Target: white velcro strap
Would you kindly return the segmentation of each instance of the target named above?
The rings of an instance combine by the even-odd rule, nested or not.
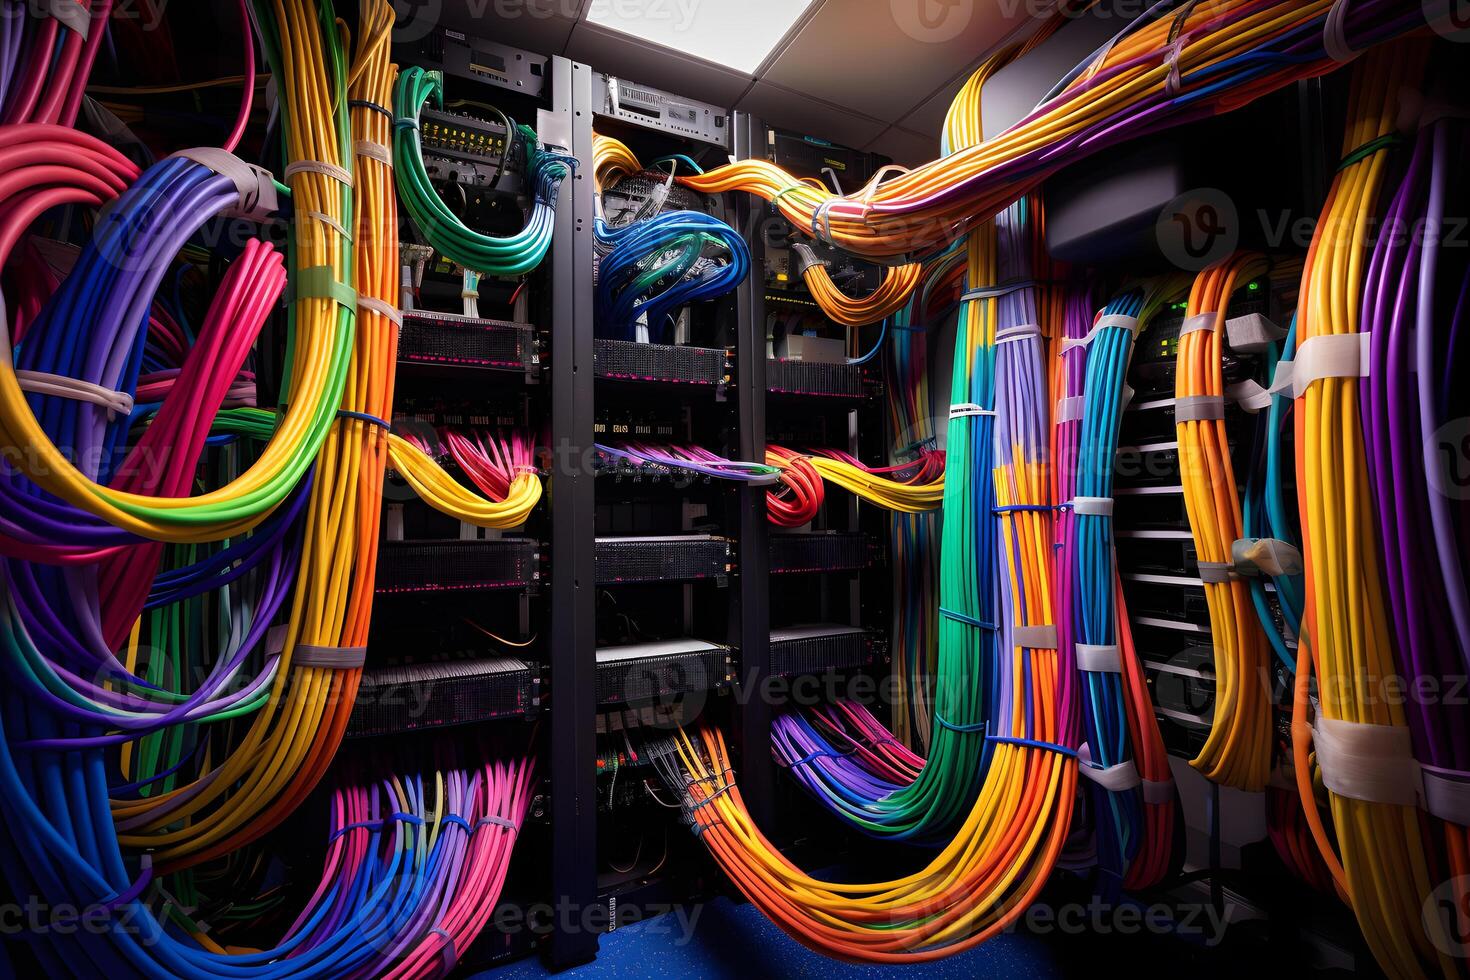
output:
[[[1079,751],[1079,771],[1087,778],[1109,792],[1125,792],[1140,786],[1141,780],[1134,762],[1130,759],[1109,767],[1100,767],[1094,764],[1091,759],[1090,749],[1085,743]]]
[[[1040,336],[1040,327],[1035,324],[1021,324],[1005,328],[997,332],[995,340],[996,345],[1010,342],[1014,342]]]
[[[1015,646],[1031,649],[1057,649],[1058,644],[1056,626],[1048,624],[1040,625],[1019,625],[1012,628],[1012,639]]]
[[[131,395],[82,380],[64,376],[29,370],[15,370],[14,374],[21,390],[32,393],[64,398],[91,403],[107,410],[109,420],[131,414],[135,402]]]
[[[1262,573],[1272,577],[1277,577],[1302,574],[1304,570],[1303,555],[1297,547],[1281,539],[1269,538],[1242,538],[1232,542],[1232,560],[1237,571],[1249,574]]]
[[[1309,338],[1300,345],[1294,357],[1293,392],[1295,398],[1301,398],[1312,383],[1325,378],[1367,378],[1369,365],[1369,333],[1356,333],[1318,336]]]
[[[360,309],[379,314],[392,322],[397,326],[401,327],[403,322],[402,314],[400,310],[383,300],[359,294],[357,298],[357,304]]]
[[[1424,765],[1420,767],[1422,772],[1422,809],[1443,820],[1462,826],[1470,826],[1470,774]]]
[[[1232,564],[1220,562],[1213,562],[1199,561],[1198,566],[1200,580],[1206,584],[1224,584],[1239,577]]]
[[[1075,661],[1079,670],[1095,673],[1122,673],[1119,645],[1106,645],[1074,644]]]
[[[1120,328],[1125,329],[1132,333],[1136,334],[1139,327],[1139,321],[1137,317],[1119,314],[1104,314],[1098,318],[1093,327],[1091,333],[1096,333],[1102,330],[1112,328]]]
[[[392,169],[393,161],[391,149],[385,145],[374,141],[358,140],[353,143],[354,155],[363,156],[379,161]]]
[[[350,647],[340,647],[309,645],[298,645],[293,652],[292,666],[328,669],[359,669],[365,664],[366,646]]]
[[[1171,802],[1174,798],[1175,792],[1173,780],[1157,781],[1142,779],[1140,781],[1142,799],[1147,804],[1163,804]]]
[[[1205,331],[1210,332],[1214,331],[1219,318],[1219,313],[1203,313],[1187,317],[1180,326],[1179,335],[1181,340],[1185,335],[1195,332]]]
[[[1079,395],[1059,399],[1056,404],[1055,419],[1056,424],[1079,420],[1084,416],[1085,398]]]
[[[321,161],[307,160],[299,160],[288,165],[284,171],[284,177],[288,180],[297,173],[317,173],[322,174],[349,187],[353,187],[353,177],[351,172],[337,165]]]
[[[1276,371],[1270,386],[1267,390],[1270,394],[1275,395],[1294,391],[1295,361],[1290,359],[1283,359],[1277,363]]]
[[[1244,410],[1253,414],[1270,407],[1273,398],[1272,394],[1253,379],[1247,379],[1238,383],[1226,387],[1226,395]]]
[[[1360,53],[1352,48],[1347,41],[1345,20],[1348,4],[1343,0],[1335,0],[1324,21],[1323,36],[1323,47],[1326,54],[1335,62],[1344,63],[1352,60]]]
[[[1114,501],[1112,497],[1073,497],[1072,508],[1075,514],[1086,516],[1109,516],[1113,515]]]
[[[1180,424],[1191,421],[1205,421],[1220,420],[1224,418],[1224,398],[1219,395],[1180,396],[1175,402],[1175,423]]]
[[[346,242],[351,242],[353,238],[346,228],[334,218],[324,213],[313,210],[306,210],[305,215],[327,226],[337,232]]]
[[[1090,334],[1082,338],[1063,338],[1059,355],[1065,354],[1077,348],[1084,348],[1088,345],[1091,335]]]
[[[997,413],[992,410],[985,409],[975,403],[960,403],[951,405],[949,409],[949,416],[951,420],[962,417],[973,416],[993,416]]]
[[[1314,728],[1314,745],[1324,784],[1337,795],[1371,802],[1414,806],[1418,803],[1420,782],[1419,769],[1413,757],[1410,731],[1407,726],[1380,725],[1350,722],[1318,716]]]
[[[245,162],[230,152],[218,147],[194,147],[178,151],[170,156],[189,159],[231,180],[235,185],[239,197],[236,207],[225,212],[227,216],[262,222],[279,209],[277,190],[271,172],[265,168]]]
[[[1287,335],[1287,331],[1276,324],[1268,317],[1259,313],[1251,313],[1246,315],[1227,319],[1225,325],[1228,344],[1232,350],[1244,353],[1258,353],[1264,351],[1273,343],[1282,339]]]
[[[45,14],[59,21],[63,26],[80,35],[84,41],[88,39],[91,15],[90,3],[85,3],[80,0],[44,0],[41,10]],[[2,16],[11,16],[10,12]]]

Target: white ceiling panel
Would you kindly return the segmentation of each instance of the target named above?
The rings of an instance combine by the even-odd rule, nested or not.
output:
[[[981,0],[828,0],[805,21],[761,76],[785,88],[889,122],[912,128],[909,113],[959,72],[978,61],[1021,22],[1027,5],[986,3]]]

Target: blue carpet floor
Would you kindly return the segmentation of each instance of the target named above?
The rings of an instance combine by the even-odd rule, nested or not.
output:
[[[598,978],[699,978],[746,980],[750,977],[820,977],[826,980],[890,977],[897,972],[892,968],[850,966],[827,959],[790,940],[752,906],[721,899],[705,904],[690,925],[670,914],[623,927],[601,938],[599,955],[594,962],[556,975],[583,980]],[[1022,933],[1004,934],[965,953],[929,964],[901,968],[903,978],[934,980],[988,976],[1011,978],[1053,978],[1065,975],[1055,950],[1044,939]],[[549,975],[539,958],[532,957],[478,975],[476,980],[541,980]]]

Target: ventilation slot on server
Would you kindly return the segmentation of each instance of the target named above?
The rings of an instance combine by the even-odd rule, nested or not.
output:
[[[454,314],[407,310],[400,334],[398,357],[400,363],[451,368],[528,372],[536,365],[534,332],[530,324],[468,317]]]
[[[773,629],[770,634],[769,656],[771,673],[787,677],[866,667],[874,662],[878,653],[878,637],[871,631],[851,626],[824,624]]]
[[[1198,562],[1193,537],[1184,531],[1156,531],[1134,530],[1117,532],[1115,538],[1119,567],[1131,572],[1190,577],[1198,577]]]
[[[597,583],[602,584],[702,580],[727,576],[731,570],[731,541],[727,538],[709,535],[670,535],[645,537],[605,537],[597,539],[595,552]]]
[[[679,695],[726,688],[733,680],[732,651],[730,647],[693,639],[674,639],[601,648],[596,652],[598,704],[619,704],[667,698]]]
[[[806,533],[772,533],[769,537],[769,571],[773,574],[803,573],[862,570],[870,565],[872,545],[869,537],[861,532],[835,531]]]
[[[528,717],[537,709],[539,680],[531,666],[515,658],[487,658],[364,669],[346,732],[348,737],[370,737],[498,719]]]
[[[525,588],[537,581],[539,573],[537,563],[538,543],[529,537],[476,540],[457,540],[383,541],[380,546],[375,589],[378,594],[457,592]]]
[[[1190,759],[1198,754],[1207,738],[1213,718],[1215,689],[1210,647],[1196,644],[1177,645],[1166,661],[1144,660],[1145,673],[1159,720],[1161,733],[1170,752]]]
[[[641,343],[598,338],[594,341],[594,373],[599,378],[669,384],[723,386],[729,382],[727,353],[724,349]]]
[[[841,398],[862,398],[865,393],[861,366],[856,364],[770,359],[767,363],[767,389],[770,393]]]

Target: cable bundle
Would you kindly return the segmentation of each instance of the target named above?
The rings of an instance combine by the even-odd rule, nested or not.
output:
[[[818,449],[805,458],[820,477],[883,509],[906,513],[918,513],[936,508],[944,497],[946,455],[936,450],[923,450],[915,462],[883,467],[869,467],[845,452],[829,449]]]
[[[0,125],[9,126],[28,122],[72,126],[81,106],[86,81],[107,30],[113,0],[93,0],[89,3],[39,5],[26,0],[0,0]]]
[[[825,498],[825,489],[820,475],[809,458],[790,450],[772,446],[767,448],[766,463],[780,468],[781,489],[767,491],[767,509],[770,522],[780,527],[793,528],[808,524],[818,515]]]
[[[1363,427],[1361,362],[1311,376],[1304,368],[1310,349],[1324,350],[1334,344],[1360,345],[1363,328],[1392,329],[1375,311],[1364,317],[1364,271],[1368,266],[1365,230],[1376,215],[1406,91],[1419,91],[1426,46],[1407,42],[1369,52],[1354,68],[1343,156],[1308,255],[1298,305],[1299,344],[1294,361],[1295,419],[1299,508],[1302,515],[1307,594],[1297,667],[1293,717],[1295,772],[1304,810],[1340,892],[1349,897],[1365,937],[1380,965],[1392,976],[1454,975],[1453,937],[1425,935],[1441,921],[1424,913],[1432,887],[1422,829],[1425,825],[1413,799],[1376,780],[1361,787],[1339,781],[1324,760],[1333,739],[1396,739],[1394,729],[1410,736],[1401,699],[1384,697],[1384,679],[1395,675],[1396,637],[1382,587],[1384,566]],[[1317,817],[1308,754],[1313,731],[1307,715],[1309,685],[1314,669],[1318,677],[1317,742],[1342,861],[1338,863]],[[1407,755],[1384,768],[1400,776],[1415,769]]]
[[[605,464],[615,467],[631,467],[635,469],[645,469],[655,474],[681,472],[703,477],[749,483],[753,485],[771,485],[779,481],[781,471],[777,466],[727,459],[698,446],[686,445],[662,445],[637,442],[630,442],[615,446],[597,444],[596,449]]]
[[[576,165],[575,157],[545,149],[533,129],[524,126],[508,129],[507,138],[523,148],[523,175],[534,196],[531,210],[523,231],[503,239],[485,235],[468,228],[444,203],[432,185],[424,161],[419,129],[420,112],[431,97],[442,107],[443,73],[412,67],[400,73],[393,101],[397,117],[393,139],[393,155],[400,197],[417,230],[435,250],[461,266],[484,275],[519,276],[539,266],[551,242],[556,202],[561,185]]]
[[[1233,544],[1244,536],[1239,497],[1224,419],[1223,336],[1228,304],[1237,286],[1266,272],[1264,257],[1242,253],[1200,273],[1192,288],[1177,347],[1175,414],[1181,476],[1187,512],[1209,609],[1216,680],[1213,718],[1209,735],[1192,765],[1212,780],[1251,791],[1263,791],[1270,771],[1271,729],[1266,653],[1247,585],[1234,572]]]
[[[978,131],[944,157],[843,198],[817,184],[798,180],[767,161],[752,158],[680,180],[705,194],[741,189],[770,201],[796,229],[857,255],[882,258],[924,254],[946,246],[1034,189],[1052,172],[1112,146],[1245,104],[1302,79],[1328,73],[1359,50],[1425,26],[1425,10],[1419,5],[1377,0],[1373,2],[1219,0],[1172,9],[1160,4],[1134,21],[1065,78],[1041,105],[999,136],[983,141]]]
[[[682,306],[723,296],[744,281],[750,270],[750,251],[743,237],[721,220],[695,211],[668,211],[619,227],[610,227],[599,217],[595,223],[598,250],[605,253],[599,261],[596,300],[599,334],[625,340],[646,340],[663,333],[663,325]]]

